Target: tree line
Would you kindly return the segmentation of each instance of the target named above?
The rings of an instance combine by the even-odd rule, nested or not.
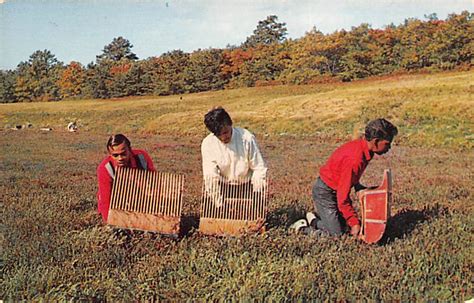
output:
[[[25,61],[20,63],[15,70],[0,71],[0,103],[16,102],[49,101],[77,98],[109,98],[151,95],[168,95],[243,87],[284,84],[305,84],[326,81],[347,81],[396,72],[424,69],[449,70],[463,65],[471,69],[473,59],[474,13],[466,11],[459,14],[451,14],[444,20],[439,20],[435,14],[425,15],[426,20],[407,19],[400,25],[391,24],[382,29],[373,29],[367,24],[362,24],[349,30],[339,30],[327,35],[314,28],[299,39],[287,39],[286,23],[278,22],[278,16],[272,15],[259,22],[253,33],[239,46],[228,46],[223,49],[199,49],[190,53],[174,50],[155,57],[140,60],[132,51],[133,45],[123,37],[114,38],[91,63],[86,66],[74,61],[66,65],[58,60],[50,50],[37,50]]]

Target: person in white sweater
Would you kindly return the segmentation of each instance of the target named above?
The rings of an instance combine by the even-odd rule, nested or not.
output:
[[[217,107],[208,112],[205,116],[204,123],[211,133],[202,141],[201,149],[202,157],[203,175],[205,182],[206,191],[213,196],[216,206],[220,206],[222,202],[222,194],[220,191],[220,186],[212,186],[212,181],[219,180],[220,183],[225,182],[236,185],[251,182],[253,191],[259,191],[265,183],[267,174],[267,166],[258,147],[255,136],[246,129],[234,127],[230,115],[221,107]]]

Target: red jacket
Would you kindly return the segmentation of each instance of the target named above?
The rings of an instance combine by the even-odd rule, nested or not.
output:
[[[320,168],[320,178],[331,188],[337,192],[337,202],[338,208],[347,223],[351,227],[360,223],[351,201],[350,196],[350,192],[352,187],[359,183],[361,177],[373,155],[368,148],[368,142],[364,139],[358,139],[345,144],[336,149],[327,161],[325,165]]]
[[[110,155],[101,162],[97,169],[98,189],[97,195],[98,203],[98,211],[102,216],[103,219],[106,223],[110,204],[110,199],[113,181],[113,180],[106,167],[109,162],[115,170],[117,166],[115,161]],[[132,168],[140,168],[139,163],[138,155],[143,155],[146,161],[147,165],[147,170],[155,171],[153,163],[149,155],[145,151],[141,150],[132,150],[132,154],[130,166]]]

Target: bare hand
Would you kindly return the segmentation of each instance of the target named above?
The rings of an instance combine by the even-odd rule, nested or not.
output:
[[[358,238],[361,228],[361,226],[359,225],[355,225],[351,227],[350,234],[353,236]]]
[[[216,208],[220,208],[222,206],[223,202],[223,196],[219,194],[214,198],[214,204]]]

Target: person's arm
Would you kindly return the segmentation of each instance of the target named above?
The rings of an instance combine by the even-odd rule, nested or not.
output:
[[[358,224],[360,230],[360,222],[358,218],[357,214],[352,205],[352,202],[350,198],[350,191],[352,187],[352,180],[356,177],[358,168],[354,166],[350,159],[344,162],[342,168],[342,172],[339,181],[337,191],[337,198],[338,208],[348,225],[352,228]]]
[[[261,190],[264,185],[266,181],[267,170],[268,170],[265,160],[264,160],[257,143],[255,136],[252,135],[251,139],[249,143],[249,167],[252,171],[252,180],[253,190],[257,191]]]
[[[217,164],[217,160],[215,156],[215,150],[210,146],[208,142],[203,141],[201,147],[202,161],[203,175],[206,179],[206,177],[215,178],[219,178],[220,176],[220,172],[219,168]]]
[[[215,152],[209,144],[209,143],[204,140],[201,146],[202,161],[203,175],[205,190],[208,195],[213,199],[215,205],[218,207],[222,205],[222,199],[220,187],[220,171],[215,158]]]
[[[98,188],[97,199],[98,197],[98,211],[102,217],[104,222],[107,222],[108,214],[110,205],[110,201],[112,185],[112,179],[108,173],[104,166],[100,165],[97,170]]]

